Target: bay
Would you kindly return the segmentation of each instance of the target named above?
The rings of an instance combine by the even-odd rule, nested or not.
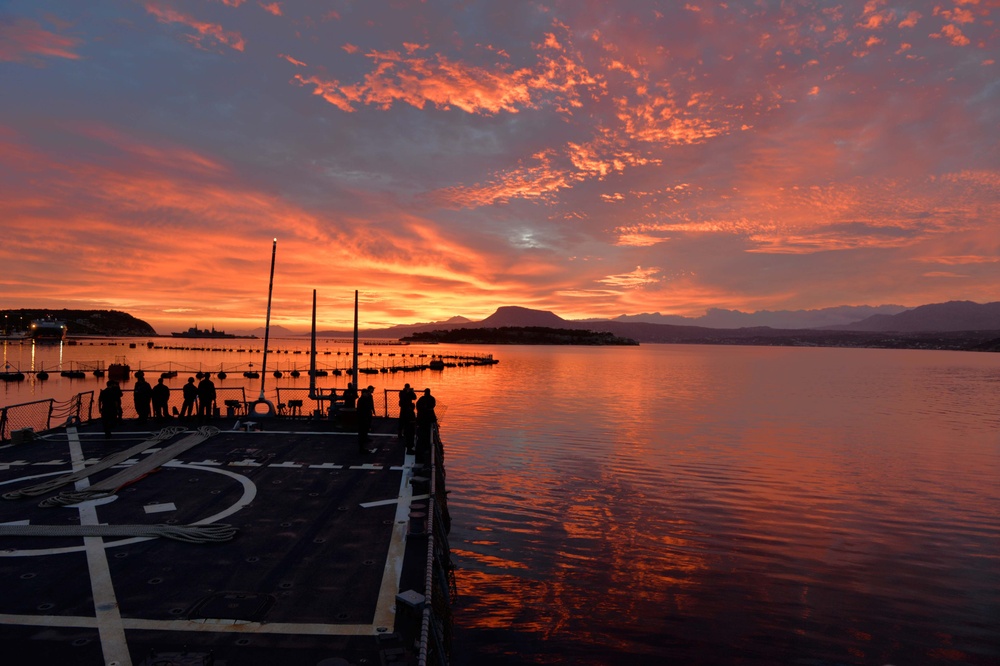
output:
[[[404,381],[436,394],[446,455],[456,589],[455,664],[1000,664],[1000,405],[1000,355],[933,351],[656,345],[623,347],[366,347],[363,364],[378,365],[434,354],[493,354],[499,365],[368,375],[378,392],[398,390]],[[129,348],[126,341],[103,341],[88,347],[62,347],[63,362],[126,355],[133,368],[174,362],[184,369],[171,385],[178,389],[188,371],[233,368],[220,387],[242,388],[252,398],[261,386],[237,370],[251,361],[260,366],[259,342],[246,342],[247,351],[188,351]],[[100,380],[53,378],[1,387],[3,405],[96,388]],[[303,389],[309,380],[287,376],[292,367],[306,368],[303,341],[278,341],[267,367],[286,371],[280,379],[265,374],[268,391]],[[346,367],[348,344],[321,343],[321,364]],[[25,345],[5,346],[5,360],[24,363]],[[343,387],[347,377],[328,377],[325,385]]]

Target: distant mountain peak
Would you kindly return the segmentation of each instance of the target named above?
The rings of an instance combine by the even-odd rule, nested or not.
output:
[[[535,310],[518,306],[501,306],[491,315],[477,324],[477,327],[529,326],[548,327],[559,327],[566,324],[566,320],[549,311]]]

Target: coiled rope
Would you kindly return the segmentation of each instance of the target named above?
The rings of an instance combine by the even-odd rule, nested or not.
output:
[[[203,543],[229,541],[234,537],[238,529],[228,524],[180,525],[156,524],[152,525],[0,525],[0,536],[84,537],[162,537],[188,543]]]
[[[211,426],[203,426],[198,428],[197,432],[155,453],[127,469],[85,489],[78,491],[67,491],[41,501],[39,506],[44,507],[65,506],[103,498],[113,495],[121,488],[145,475],[181,454],[219,433],[219,429]]]
[[[159,443],[170,439],[186,430],[182,426],[171,426],[162,429],[146,440],[126,450],[114,453],[105,457],[95,464],[75,472],[28,487],[7,492],[2,495],[3,499],[12,500],[42,495],[55,490],[63,486],[74,483],[95,473],[103,471],[132,457]]]

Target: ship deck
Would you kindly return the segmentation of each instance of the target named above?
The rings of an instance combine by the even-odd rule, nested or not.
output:
[[[6,654],[37,663],[199,665],[417,663],[420,644],[427,644],[425,581],[429,581],[427,521],[433,473],[429,456],[416,460],[397,439],[397,420],[379,417],[373,425],[371,453],[358,453],[356,432],[337,430],[329,420],[257,418],[249,429],[245,417],[212,420],[173,434],[126,420],[107,441],[99,422],[55,429],[27,442],[0,447],[0,493],[8,494],[60,478],[70,484],[37,496],[0,499],[0,645]],[[40,506],[59,493],[99,489],[115,485],[104,497],[65,499],[66,505]],[[101,459],[115,464],[75,480],[67,475],[85,467],[97,470]],[[109,455],[138,451],[117,462]],[[224,540],[227,524],[236,533]]]

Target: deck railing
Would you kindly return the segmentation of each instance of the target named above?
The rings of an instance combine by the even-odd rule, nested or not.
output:
[[[449,663],[452,628],[450,621],[452,598],[454,591],[454,580],[447,535],[450,528],[444,489],[443,449],[437,425],[432,423],[430,437],[430,487],[427,516],[427,563],[425,573],[425,604],[423,610],[418,659],[418,666],[438,665],[445,666]]]
[[[94,391],[87,391],[75,395],[65,402],[58,402],[53,399],[46,399],[4,407],[0,408],[0,443],[5,443],[11,440],[13,431],[29,428],[36,432],[41,432],[69,422],[85,423],[99,417]],[[236,415],[244,413],[247,402],[244,387],[225,388],[217,388],[216,404],[219,408],[221,414],[226,414],[226,406],[231,404],[238,406]],[[133,419],[137,417],[131,390],[124,390],[122,401],[122,418]],[[173,399],[167,405],[177,411],[181,405],[180,400]],[[180,394],[181,389],[172,389],[172,393]]]

